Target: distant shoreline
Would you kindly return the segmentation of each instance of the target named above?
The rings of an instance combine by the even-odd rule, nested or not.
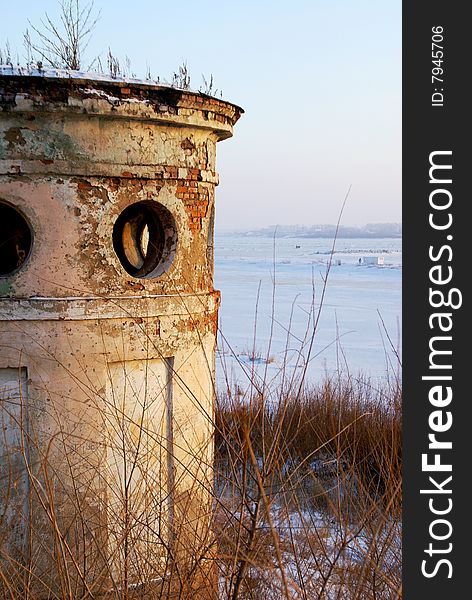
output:
[[[378,223],[361,226],[340,226],[338,230],[335,225],[290,226],[285,225],[273,226],[250,230],[216,230],[216,235],[236,235],[245,237],[298,238],[314,239],[319,238],[323,239],[336,237],[339,239],[402,239],[402,225],[399,223]]]
[[[402,235],[369,235],[365,234],[361,235],[351,235],[338,233],[337,239],[402,239]],[[278,234],[274,237],[279,238],[316,239],[332,239],[335,233],[331,234],[305,235],[299,234]],[[269,237],[273,238],[275,234],[264,234],[252,232],[224,231],[217,231],[216,235],[226,236],[233,235],[244,237]]]

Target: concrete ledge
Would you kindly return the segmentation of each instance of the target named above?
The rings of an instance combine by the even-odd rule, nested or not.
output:
[[[105,162],[84,162],[76,163],[66,160],[56,160],[50,159],[36,160],[12,159],[8,160],[0,159],[0,175],[26,175],[31,174],[73,176],[88,177],[92,176],[103,177],[117,177],[125,179],[178,180],[191,180],[218,185],[219,181],[218,173],[209,169],[202,169],[186,168],[179,165],[159,165],[121,164]]]
[[[64,113],[80,115],[84,117],[93,116],[116,119],[153,121],[178,125],[188,125],[212,130],[220,140],[231,136],[233,126],[244,111],[238,106],[201,93],[145,82],[106,79],[98,74],[84,74],[84,77],[71,77],[68,72],[59,72],[54,76],[45,72],[43,76],[12,70],[12,74],[0,73],[0,112],[23,113]]]
[[[220,294],[218,290],[209,293],[193,294],[102,297],[84,297],[50,298],[37,297],[29,298],[0,298],[0,320],[5,321],[20,321],[95,320],[124,318],[129,319],[138,319],[163,316],[187,316],[216,311],[220,301]]]

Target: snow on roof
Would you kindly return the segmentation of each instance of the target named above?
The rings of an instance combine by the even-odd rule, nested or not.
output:
[[[47,79],[71,79],[83,81],[94,81],[98,83],[110,83],[121,84],[121,88],[129,84],[133,85],[146,86],[150,88],[157,87],[184,91],[193,94],[201,95],[218,100],[236,107],[241,114],[245,111],[242,108],[235,104],[226,101],[210,93],[181,88],[179,86],[155,80],[143,79],[118,76],[114,77],[109,74],[95,72],[52,68],[43,68],[6,65],[0,64],[0,76],[4,75],[11,76],[25,76],[42,78]],[[101,91],[97,90],[90,90],[91,94],[101,95]]]
[[[83,89],[83,94],[90,96],[95,96],[100,98],[105,99],[112,104],[120,104],[123,102],[123,98],[119,98],[115,96],[111,95],[107,93],[103,90],[93,88]],[[126,98],[125,101],[129,104],[149,104],[149,99],[142,100],[134,98]]]
[[[158,80],[146,80],[135,78],[118,76],[114,77],[108,74],[89,71],[84,71],[50,68],[44,68],[28,67],[5,65],[0,65],[0,75],[41,77],[47,79],[70,79],[87,80],[105,83],[114,83],[135,84],[151,86],[157,86],[178,89],[183,89],[167,83],[163,83]]]

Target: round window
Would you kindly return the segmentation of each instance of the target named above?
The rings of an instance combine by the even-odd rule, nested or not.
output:
[[[132,276],[138,278],[154,278],[163,274],[170,266],[175,254],[177,239],[175,221],[171,213],[160,203],[150,200],[135,203],[129,206],[120,214],[115,223],[113,231],[113,241],[114,249],[124,269]]]
[[[15,208],[11,205],[0,200],[0,276],[8,276],[15,273],[27,260],[30,254],[32,243],[32,234],[30,226],[23,215]]]

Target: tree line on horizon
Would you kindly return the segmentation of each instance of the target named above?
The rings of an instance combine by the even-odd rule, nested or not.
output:
[[[397,238],[402,238],[402,223],[370,223],[363,226],[346,226],[341,225],[337,228],[335,224],[295,225],[273,225],[248,231],[246,233],[257,236],[284,237],[322,237],[331,238],[335,236],[339,238],[382,238],[386,237]]]

